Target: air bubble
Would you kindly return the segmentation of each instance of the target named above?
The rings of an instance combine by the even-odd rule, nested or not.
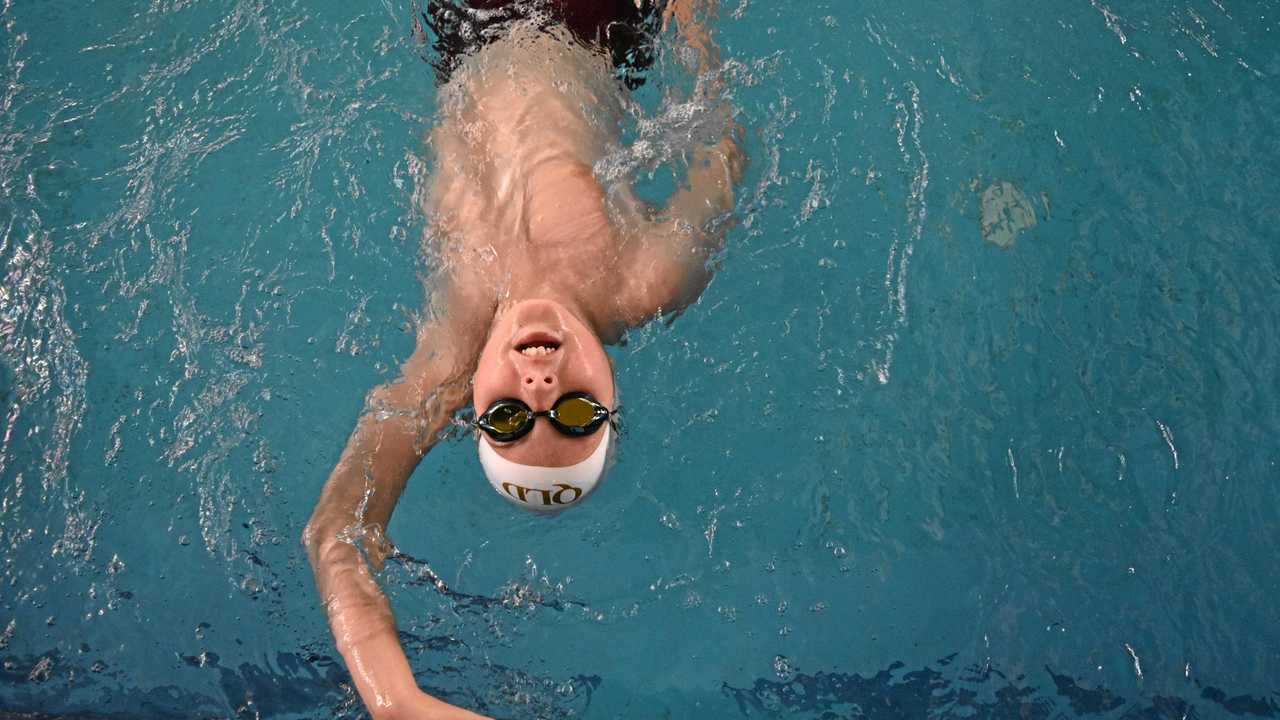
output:
[[[776,655],[773,661],[773,667],[775,674],[781,682],[789,682],[794,678],[795,674],[792,664],[789,658],[783,655]]]
[[[34,666],[27,677],[28,681],[41,683],[49,680],[52,674],[53,666],[52,660],[48,657],[42,657]]]
[[[243,591],[251,597],[255,597],[262,592],[263,588],[261,582],[255,577],[250,575],[243,578],[240,586]]]

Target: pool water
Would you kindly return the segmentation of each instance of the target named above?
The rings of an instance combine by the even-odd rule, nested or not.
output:
[[[548,521],[513,509],[487,489],[465,435],[436,447],[415,475],[388,532],[404,555],[381,573],[421,685],[451,701],[501,718],[1280,717],[1280,512],[1280,229],[1280,12],[1270,3],[1226,0],[937,3],[722,0],[718,33],[750,163],[719,272],[700,302],[675,321],[636,329],[615,352],[626,421],[616,469],[586,507]],[[431,162],[421,142],[434,114],[433,78],[411,31],[412,3],[236,0],[65,3],[2,0],[0,21],[0,712],[97,717],[357,718],[364,713],[329,637],[298,536],[371,386],[391,379],[410,349],[427,273],[415,193]],[[671,112],[688,83],[668,46],[640,90],[628,137],[680,149]],[[640,191],[657,197],[672,182],[666,166],[638,168]]]

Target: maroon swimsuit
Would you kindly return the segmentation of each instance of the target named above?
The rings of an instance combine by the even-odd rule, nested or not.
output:
[[[653,40],[660,22],[662,0],[643,0],[642,7],[637,9],[634,0],[429,0],[423,18],[434,35],[433,41],[436,57],[431,61],[437,72],[439,82],[446,82],[462,57],[498,38],[510,23],[537,16],[565,26],[582,42],[595,46],[609,54],[622,79],[632,89],[643,83],[642,73],[653,61]]]

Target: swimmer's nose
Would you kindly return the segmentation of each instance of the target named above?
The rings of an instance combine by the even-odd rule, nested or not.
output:
[[[524,373],[522,379],[522,390],[526,397],[526,401],[536,409],[545,411],[558,396],[559,385],[557,374],[551,370],[533,371]]]

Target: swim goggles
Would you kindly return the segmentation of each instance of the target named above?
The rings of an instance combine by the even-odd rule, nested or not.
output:
[[[521,438],[531,430],[536,418],[545,416],[558,432],[571,437],[582,437],[595,432],[618,411],[610,410],[595,400],[590,394],[583,392],[569,392],[558,398],[549,411],[534,411],[523,401],[513,398],[496,399],[474,422],[474,426],[484,431],[497,442],[511,442]]]

